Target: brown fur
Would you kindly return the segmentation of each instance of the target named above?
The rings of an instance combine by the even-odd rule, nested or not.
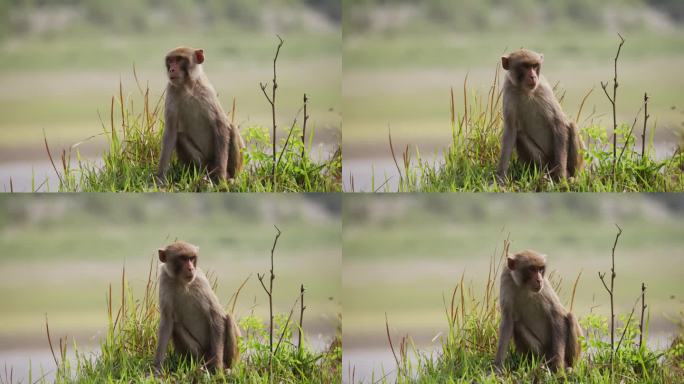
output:
[[[497,371],[502,369],[510,340],[512,338],[518,352],[542,357],[553,370],[571,367],[579,357],[581,350],[579,341],[582,331],[576,319],[563,306],[545,275],[546,257],[532,250],[525,250],[507,258],[507,265],[502,272],[500,294],[501,320],[498,347],[494,364]]]
[[[544,55],[522,49],[502,57],[502,66],[507,72],[503,88],[503,113],[504,123],[501,154],[496,178],[504,180],[514,145],[518,156],[523,163],[548,169],[557,180],[575,176],[583,166],[583,160],[581,152],[583,145],[576,125],[566,117],[554,95],[551,87],[540,73]]]
[[[216,92],[203,72],[204,51],[180,46],[166,54],[167,75],[170,79],[166,89],[165,110],[165,128],[162,141],[162,147],[157,176],[159,180],[163,182],[171,160],[171,154],[175,150],[181,163],[194,166],[200,169],[208,169],[212,178],[220,180],[236,178],[242,167],[242,150],[245,146],[238,129],[228,121],[227,117],[220,104]]]
[[[238,343],[240,332],[231,315],[223,310],[204,273],[196,267],[199,248],[184,242],[176,242],[159,251],[159,258],[162,263],[159,280],[159,298],[160,320],[157,346],[154,363],[155,371],[160,372],[169,340],[173,340],[175,350],[179,353],[201,359],[214,369],[232,368],[239,359]]]

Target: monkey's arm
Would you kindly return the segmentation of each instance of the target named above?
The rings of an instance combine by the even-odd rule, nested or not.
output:
[[[160,318],[160,322],[159,326],[157,347],[155,355],[154,364],[155,370],[160,371],[162,363],[163,363],[169,341],[171,337],[173,329],[173,321],[170,313],[162,311]]]
[[[160,159],[157,172],[157,178],[161,181],[165,180],[165,175],[168,169],[173,151],[176,145],[178,132],[177,119],[171,113],[167,112],[165,114],[165,127],[162,139],[162,145]]]
[[[494,363],[495,369],[498,373],[502,370],[503,366],[503,362],[506,356],[508,349],[509,343],[513,333],[513,319],[512,314],[508,311],[502,311],[501,323],[500,325],[498,346],[496,355]]]
[[[516,127],[512,121],[512,117],[510,113],[505,113],[504,124],[501,147],[501,153],[497,171],[497,178],[502,182],[508,169],[508,168],[513,149],[516,139]]]

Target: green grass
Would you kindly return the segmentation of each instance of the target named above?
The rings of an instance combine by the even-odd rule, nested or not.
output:
[[[396,340],[390,332],[391,315],[386,323],[388,340],[397,363],[397,383],[509,383],[532,382],[557,383],[678,383],[684,381],[684,339],[680,334],[665,351],[654,351],[638,342],[639,334],[643,332],[644,340],[648,339],[649,315],[647,310],[641,329],[639,307],[629,321],[630,313],[618,314],[615,332],[615,348],[610,345],[609,319],[595,314],[589,314],[580,319],[585,336],[581,339],[583,354],[573,369],[552,374],[537,359],[521,357],[515,353],[515,347],[511,345],[502,375],[494,376],[492,365],[497,346],[500,317],[497,306],[496,288],[498,284],[498,275],[502,267],[503,255],[507,251],[508,243],[504,244],[504,252],[498,263],[493,260],[490,264],[489,276],[482,290],[482,295],[475,295],[471,287],[462,280],[443,301],[448,328],[442,339],[440,352],[429,353],[418,350],[409,336]],[[558,276],[550,279],[557,290],[560,283]],[[371,382],[388,382],[385,378],[376,381],[378,375]],[[611,366],[611,350],[615,350]],[[574,302],[574,293],[569,302]],[[608,301],[606,292],[603,300]]]
[[[160,154],[163,123],[161,117],[162,99],[150,101],[148,88],[144,90],[138,85],[142,98],[142,106],[136,107],[132,99],[127,100],[124,96],[124,91],[120,88],[117,107],[113,96],[108,121],[101,121],[109,149],[102,155],[102,167],[81,159],[77,144],[74,151],[63,151],[59,158],[51,153],[46,139],[45,146],[59,179],[58,191],[63,192],[139,192],[154,191],[187,192],[227,191],[236,192],[328,192],[341,190],[341,152],[339,148],[322,161],[313,161],[311,154],[314,133],[310,127],[305,141],[302,137],[302,129],[295,122],[303,119],[299,112],[290,128],[279,127],[289,130],[287,137],[280,139],[277,147],[276,176],[273,181],[272,173],[274,162],[270,152],[271,146],[271,137],[267,128],[259,126],[248,126],[242,134],[247,146],[243,152],[244,160],[243,172],[231,183],[214,184],[208,174],[193,167],[182,167],[174,158],[165,186],[157,185],[154,176]],[[121,126],[115,125],[115,114],[120,115]],[[44,186],[36,184],[35,190]]]
[[[400,153],[396,153],[389,135],[390,146],[400,179],[398,186],[399,192],[456,192],[477,191],[500,192],[556,192],[560,191],[597,192],[666,192],[684,191],[684,153],[681,149],[661,160],[654,159],[654,129],[649,120],[646,135],[641,141],[646,149],[643,158],[637,146],[644,122],[637,122],[642,110],[637,111],[637,117],[632,124],[619,123],[615,132],[617,139],[616,149],[612,145],[612,135],[608,134],[606,127],[594,123],[590,116],[587,123],[580,129],[586,148],[584,152],[585,169],[572,179],[553,181],[544,170],[522,165],[514,159],[505,184],[494,182],[500,151],[500,139],[503,127],[499,70],[497,65],[494,80],[487,94],[467,91],[467,82],[464,86],[464,113],[455,113],[453,88],[451,94],[451,125],[452,139],[449,147],[437,162],[422,161],[418,151],[413,156],[408,146]],[[389,192],[389,186],[372,186],[372,190],[383,189]],[[557,96],[562,103],[564,94],[556,89]]]
[[[190,382],[213,383],[341,383],[341,323],[338,318],[337,333],[325,350],[319,352],[313,351],[303,338],[301,349],[295,335],[300,331],[304,332],[299,324],[299,298],[295,301],[289,314],[274,314],[274,326],[272,330],[267,322],[252,314],[237,320],[243,334],[239,344],[242,360],[229,372],[209,373],[200,361],[182,358],[169,351],[161,376],[155,377],[152,373],[152,363],[156,345],[157,329],[159,320],[156,299],[157,280],[151,265],[142,297],[134,297],[126,279],[125,270],[122,275],[122,297],[117,309],[113,303],[111,285],[107,298],[107,332],[101,343],[99,354],[95,357],[85,353],[80,353],[75,346],[75,360],[67,360],[67,344],[62,340],[48,340],[58,363],[54,383],[97,382]],[[228,305],[233,313],[240,292],[238,288]],[[270,350],[268,338],[273,331],[273,354]],[[29,372],[29,382],[34,382],[33,373]],[[49,323],[46,319],[46,325],[49,334]],[[296,316],[291,315],[296,309]]]

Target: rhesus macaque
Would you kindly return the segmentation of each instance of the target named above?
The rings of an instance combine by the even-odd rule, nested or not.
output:
[[[200,169],[208,169],[212,178],[219,181],[236,178],[242,166],[242,150],[245,146],[238,129],[228,121],[227,117],[219,102],[216,92],[205,75],[201,65],[205,59],[203,50],[184,47],[179,47],[169,52],[164,59],[169,81],[166,89],[165,110],[165,127],[163,135],[161,153],[157,174],[158,181],[163,182],[170,163],[172,152],[175,150],[180,161],[187,166],[191,164]]]
[[[201,359],[211,368],[218,370],[233,367],[239,358],[238,340],[241,334],[231,315],[223,310],[205,275],[197,266],[199,248],[191,244],[179,241],[158,250],[159,260],[163,263],[160,268],[159,287],[159,300],[160,320],[157,346],[154,363],[155,372],[160,372],[169,340],[173,339],[174,348],[179,353]]]
[[[509,345],[509,340],[513,338],[516,350],[524,354],[533,354],[543,358],[552,370],[572,366],[579,357],[581,350],[579,341],[582,331],[575,317],[563,307],[553,288],[545,276],[546,256],[531,250],[524,250],[512,256],[507,256],[507,264],[501,274],[500,297],[501,320],[498,347],[494,364],[496,371],[500,373]]]
[[[500,159],[497,171],[497,179],[502,182],[505,177],[514,145],[519,159],[524,163],[548,169],[556,180],[574,176],[583,167],[583,159],[580,150],[584,148],[577,126],[565,116],[559,103],[555,97],[552,88],[540,73],[543,55],[526,49],[521,49],[501,58],[503,67],[507,72],[503,88],[503,113],[504,123]]]

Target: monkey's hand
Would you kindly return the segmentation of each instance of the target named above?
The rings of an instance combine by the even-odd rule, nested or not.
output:
[[[157,185],[161,187],[166,185],[167,181],[165,176],[164,174],[156,173],[154,177],[155,177],[155,181]]]
[[[163,371],[160,364],[156,362],[155,362],[152,367],[152,372],[154,376],[158,378],[162,376]]]
[[[498,186],[499,187],[504,191],[506,190],[506,186],[507,184],[505,175],[502,175],[498,173],[494,174],[494,179],[489,181],[489,187],[494,187]]]

